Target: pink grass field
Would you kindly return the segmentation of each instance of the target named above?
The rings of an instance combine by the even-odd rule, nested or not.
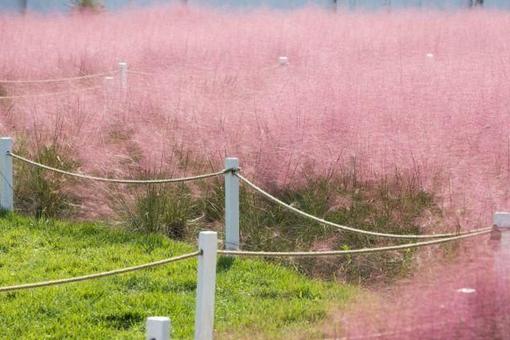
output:
[[[82,166],[80,170],[103,175],[129,176],[136,167],[170,169],[169,174],[196,173],[221,167],[224,156],[238,156],[244,173],[267,186],[299,182],[305,169],[320,174],[332,170],[351,169],[354,161],[361,177],[376,178],[399,171],[418,175],[425,187],[439,195],[453,222],[467,228],[488,223],[494,210],[510,208],[508,181],[510,177],[510,13],[494,11],[361,13],[332,13],[313,8],[290,12],[259,11],[230,13],[198,8],[159,7],[150,9],[92,15],[0,17],[0,80],[60,78],[117,70],[118,61],[128,61],[130,70],[145,72],[153,75],[130,74],[127,100],[119,95],[118,76],[105,87],[103,78],[54,84],[1,84],[3,97],[99,87],[86,92],[0,100],[0,130],[2,135],[46,142],[57,136],[73,149]],[[278,56],[288,56],[290,65],[279,67]],[[195,166],[181,166],[186,156],[195,159]]]
[[[239,156],[243,173],[268,188],[302,182],[304,174],[320,175],[333,171],[352,171],[354,161],[360,178],[371,179],[394,175],[396,171],[418,177],[426,189],[437,194],[446,214],[445,222],[465,229],[488,226],[494,211],[510,209],[510,13],[497,11],[332,13],[313,8],[290,12],[259,11],[230,13],[198,8],[161,7],[96,15],[0,17],[0,80],[60,78],[117,70],[119,60],[129,62],[129,69],[151,75],[130,73],[126,98],[120,92],[118,74],[111,80],[96,79],[39,85],[0,84],[0,96],[30,95],[98,87],[89,91],[27,98],[0,99],[0,134],[35,144],[56,139],[69,146],[81,164],[80,171],[106,176],[129,177],[141,169],[167,169],[167,175],[195,174],[221,168],[224,156]],[[429,285],[427,271],[417,281],[421,284],[393,290],[397,298],[379,306],[370,305],[343,317],[348,335],[379,334],[376,338],[480,338],[508,334],[508,270],[497,269],[491,262],[509,260],[508,251],[500,257],[486,255],[483,245],[464,262],[438,271],[433,285]],[[480,292],[476,297],[456,293],[457,288],[474,287]],[[103,207],[96,199],[95,204],[85,203],[91,217]],[[289,66],[278,66],[278,56],[288,56]],[[477,239],[464,244],[469,247],[486,241]],[[464,326],[485,323],[476,331]],[[502,314],[507,321],[497,323]]]

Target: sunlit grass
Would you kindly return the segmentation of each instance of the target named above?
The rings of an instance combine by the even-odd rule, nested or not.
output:
[[[155,269],[63,286],[0,294],[0,338],[39,338],[43,337],[62,338],[142,338],[146,316],[171,316],[174,338],[192,338],[195,306],[196,260],[186,260]],[[70,223],[29,219],[16,216],[9,216],[0,220],[0,267],[0,286],[87,274],[151,261],[194,251],[195,247],[188,244],[173,242],[160,235],[132,233],[88,223]],[[305,334],[316,332],[314,326],[326,317],[330,304],[341,306],[355,293],[354,288],[307,279],[290,270],[274,264],[254,260],[221,258],[218,264],[216,304],[216,333],[225,335],[255,333],[264,338],[284,337],[289,332],[299,330]]]

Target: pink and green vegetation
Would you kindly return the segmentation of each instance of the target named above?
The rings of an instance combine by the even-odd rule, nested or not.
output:
[[[311,8],[290,12],[253,11],[236,13],[184,7],[159,7],[113,13],[78,13],[67,16],[0,17],[0,80],[39,79],[81,76],[117,70],[118,61],[128,61],[130,70],[127,94],[122,93],[117,73],[111,81],[102,77],[62,83],[24,84],[0,83],[0,96],[20,96],[74,90],[63,95],[0,99],[0,134],[16,137],[16,151],[52,166],[104,176],[140,178],[190,175],[221,169],[224,156],[239,156],[243,174],[286,201],[320,217],[361,228],[396,233],[429,233],[487,226],[494,211],[509,206],[510,148],[510,81],[510,13],[481,11],[457,12],[333,13]],[[222,229],[222,196],[221,179],[191,185],[138,188],[100,185],[67,180],[17,164],[17,200],[19,210],[40,217],[67,217],[121,221],[136,230],[160,232],[178,239],[193,239],[197,228]],[[388,240],[376,240],[330,230],[287,213],[249,192],[242,190],[242,246],[247,249],[283,250],[349,248],[386,244]],[[410,270],[415,251],[363,257],[285,262],[310,275],[361,282],[402,276]],[[288,56],[289,65],[278,66],[278,56]]]
[[[355,171],[360,180],[378,179],[398,173],[415,175],[426,190],[437,195],[449,221],[467,228],[488,222],[493,209],[508,204],[509,194],[504,185],[510,173],[508,122],[510,63],[507,59],[510,14],[500,12],[402,12],[392,15],[377,13],[337,14],[311,9],[287,13],[269,12],[225,13],[193,8],[160,8],[95,15],[0,17],[0,74],[2,79],[35,79],[85,75],[117,69],[117,61],[128,61],[131,70],[149,72],[152,76],[130,75],[128,97],[124,103],[117,100],[117,81],[108,89],[53,97],[1,100],[1,134],[26,138],[29,146],[55,140],[69,148],[82,171],[114,176],[131,175],[133,171],[162,169],[169,174],[194,173],[221,166],[226,155],[239,157],[244,173],[270,189],[302,182],[308,177]],[[2,95],[32,94],[103,85],[103,79],[48,85],[2,85]],[[277,67],[277,58],[283,55],[289,58],[289,67]],[[103,212],[87,200],[85,210],[90,214]]]

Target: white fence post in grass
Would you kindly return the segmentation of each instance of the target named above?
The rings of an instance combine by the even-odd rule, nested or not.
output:
[[[284,56],[280,56],[278,59],[279,65],[281,66],[285,66],[289,64],[289,62],[288,57]]]
[[[9,211],[13,211],[13,178],[12,157],[8,153],[12,151],[12,138],[8,137],[1,137],[0,140],[0,206],[1,209]]]
[[[125,62],[119,62],[120,77],[120,81],[121,91],[122,95],[125,95],[127,93],[128,83],[128,64]]]
[[[232,171],[224,174],[225,180],[225,248],[229,250],[238,250],[240,241],[239,240],[239,179]],[[239,160],[236,158],[225,158],[225,169],[239,169]]]
[[[490,237],[497,240],[493,246],[495,251],[493,258],[493,270],[496,278],[495,287],[495,292],[503,292],[510,287],[510,268],[508,264],[510,260],[510,212],[496,212],[493,217],[493,224],[495,228],[493,232],[495,237]]]
[[[146,324],[146,340],[170,340],[171,324],[169,317],[148,317]]]
[[[213,339],[214,321],[215,294],[216,276],[217,238],[217,233],[212,231],[202,231],[199,235],[199,248],[202,252],[198,259],[198,276],[197,281],[196,304],[195,329],[195,340],[209,340]]]
[[[493,224],[495,228],[497,228],[496,232],[498,233],[501,238],[501,246],[505,248],[510,249],[510,212],[496,212],[493,217]]]

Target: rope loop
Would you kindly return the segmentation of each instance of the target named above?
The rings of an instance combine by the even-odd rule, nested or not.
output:
[[[225,174],[229,173],[235,175],[237,175],[241,170],[241,168],[239,167],[235,168],[231,168],[225,169]]]

